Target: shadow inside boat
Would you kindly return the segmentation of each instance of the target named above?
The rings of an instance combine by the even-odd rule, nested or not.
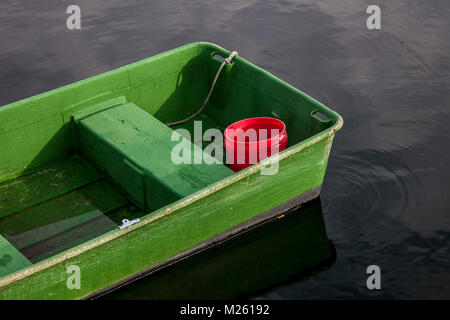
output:
[[[148,275],[125,286],[118,288],[98,298],[105,299],[223,299],[248,298],[292,281],[299,281],[332,265],[336,256],[334,248],[327,237],[321,206],[320,197],[304,205],[300,208],[293,209],[282,218],[276,219],[262,226],[186,260]]]

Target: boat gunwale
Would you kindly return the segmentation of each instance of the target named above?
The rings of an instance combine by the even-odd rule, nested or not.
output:
[[[256,173],[260,172],[263,168],[271,166],[273,160],[280,161],[289,157],[327,138],[331,142],[335,133],[343,126],[343,119],[339,114],[325,106],[320,102],[272,74],[250,62],[238,56],[234,58],[264,73],[268,77],[284,86],[286,86],[316,106],[334,121],[333,125],[293,145],[279,153],[230,176],[208,186],[188,196],[174,202],[159,209],[148,213],[141,217],[139,222],[129,227],[122,229],[118,228],[79,245],[20,270],[0,278],[0,289],[12,283],[63,262],[64,261],[77,256],[85,252],[102,245],[160,219],[200,200],[218,191],[234,184]],[[229,54],[229,51],[211,43],[205,42],[195,42],[152,56],[95,76],[67,85],[0,107],[0,112],[4,111],[5,106],[9,109],[17,106],[26,101],[33,101],[33,100],[61,90],[70,88],[116,72],[124,68],[128,68],[157,59],[170,54],[183,48],[201,45],[205,45],[217,51],[216,53]],[[127,74],[130,88],[131,86],[129,71]]]

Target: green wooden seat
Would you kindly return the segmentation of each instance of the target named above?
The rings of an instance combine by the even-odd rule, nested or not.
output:
[[[171,141],[173,130],[148,113],[132,103],[124,103],[117,105],[113,105],[100,110],[94,106],[92,113],[86,112],[74,116],[76,131],[77,145],[82,154],[100,169],[123,191],[136,203],[147,211],[155,210],[202,189],[215,182],[233,174],[232,170],[221,164],[175,164],[171,158],[172,149],[179,141]],[[190,143],[193,151],[198,147]],[[205,153],[203,157],[211,157]]]

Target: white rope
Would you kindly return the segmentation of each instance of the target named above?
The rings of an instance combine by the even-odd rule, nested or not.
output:
[[[193,114],[190,116],[182,120],[169,123],[165,123],[168,127],[184,123],[192,119],[202,112],[206,105],[209,100],[215,86],[218,78],[222,70],[226,64],[230,64],[231,63],[233,58],[239,54],[235,51],[232,51],[228,58],[224,59],[215,76],[208,94],[202,105],[198,110],[198,111]]]

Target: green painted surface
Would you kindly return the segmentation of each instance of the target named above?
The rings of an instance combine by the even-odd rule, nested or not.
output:
[[[123,287],[103,297],[105,299],[133,299],[137,300],[150,299],[162,300],[171,299],[227,299],[234,299],[238,297],[245,297],[261,290],[266,290],[272,286],[281,284],[293,278],[299,279],[318,271],[334,262],[335,254],[331,243],[327,238],[320,200],[316,199],[296,210],[263,226],[258,228],[180,263],[155,273],[150,276]]]
[[[172,213],[120,236],[108,242],[9,285],[0,292],[0,297],[11,299],[62,298],[69,299],[80,298],[103,288],[106,283],[112,284],[145,268],[167,259],[228,229],[246,221],[271,208],[290,199],[322,181],[326,139],[311,147],[281,161],[279,174],[272,176],[263,176],[258,172],[234,183]],[[72,264],[80,265],[84,281],[80,290],[67,290],[64,278],[60,280],[59,275],[65,272],[65,267]],[[296,180],[292,179],[292,171],[297,172]],[[300,159],[306,162],[302,165],[298,165]],[[271,184],[271,188],[267,188],[266,183]],[[29,290],[21,290],[25,285]]]
[[[277,117],[286,123],[289,137],[289,148],[280,154],[280,170],[274,176],[264,176],[259,172],[265,164],[261,163],[214,183],[190,195],[179,193],[182,198],[146,215],[138,210],[127,205],[121,206],[119,196],[116,200],[113,192],[100,192],[102,188],[95,188],[99,199],[112,210],[108,213],[98,208],[116,223],[124,217],[141,217],[141,222],[123,230],[116,229],[19,271],[0,278],[0,299],[24,299],[81,298],[173,256],[289,200],[322,183],[334,134],[342,125],[342,117],[310,97],[240,57],[236,57],[222,72],[209,104],[200,118],[208,120],[206,125],[222,129],[232,122],[244,118],[259,116]],[[95,77],[8,105],[0,108],[0,157],[0,181],[10,186],[15,181],[10,178],[33,172],[71,158],[81,149],[83,156],[83,145],[77,145],[76,131],[71,120],[73,114],[90,113],[94,107],[98,109],[96,115],[110,112],[112,101],[134,109],[138,107],[162,122],[179,119],[193,113],[202,104],[220,62],[211,56],[216,53],[227,56],[229,52],[215,45],[206,43],[193,43]],[[45,192],[27,201],[31,206],[16,207],[0,196],[0,207],[13,208],[6,211],[0,210],[0,216],[11,218],[40,206],[47,206],[52,212],[48,221],[60,221],[66,214],[62,206],[54,203],[60,197],[53,194],[45,196]],[[66,286],[66,266],[73,264],[80,266],[83,278],[80,290],[68,290]],[[324,122],[313,115],[317,110],[330,119]],[[126,148],[121,150],[127,158],[136,151]],[[100,167],[94,158],[86,156],[95,167]],[[45,210],[37,210],[37,216],[45,216]],[[101,140],[110,139],[113,133],[107,133]],[[129,195],[137,196],[132,190],[126,190]],[[47,186],[37,180],[37,186]],[[118,146],[115,140],[108,145]],[[84,184],[81,191],[92,184]],[[37,219],[29,219],[38,226]],[[159,155],[154,153],[150,162]]]
[[[31,262],[24,256],[13,246],[5,239],[0,235],[0,277],[5,276],[11,273],[19,270],[31,265]]]
[[[133,217],[124,209],[128,206],[129,202],[119,191],[99,175],[95,169],[80,157],[76,156],[64,161],[56,163],[19,178],[9,180],[2,184],[3,198],[9,200],[3,202],[8,209],[0,219],[0,234],[8,240],[10,247],[33,262],[39,261],[101,235],[117,227],[123,219]]]
[[[43,225],[39,227],[20,233],[8,237],[9,242],[13,243],[16,248],[20,250],[35,245],[36,243],[40,243],[50,238],[52,238],[58,235],[66,232],[75,227],[86,223],[100,217],[104,214],[97,210],[88,212],[78,215],[62,220],[48,224]]]
[[[109,213],[121,207],[125,206],[128,202],[122,194],[104,180],[101,180],[63,195],[53,198],[45,202],[32,206],[14,214],[0,219],[0,233],[4,235],[11,236],[31,230],[91,211],[98,210],[105,213]]]
[[[3,182],[0,186],[0,205],[2,209],[0,213],[0,234],[8,237],[54,223],[92,211],[97,210],[108,214],[128,204],[128,200],[115,188],[109,183],[87,162],[79,156],[74,156],[67,160],[55,163],[51,163],[46,167],[35,171],[22,177]],[[124,217],[117,216],[114,220],[119,223]]]
[[[25,255],[31,262],[37,262],[92,239],[112,230],[118,226],[101,212],[97,210],[76,216],[20,234],[10,238],[9,240],[16,248],[20,248],[21,253]]]
[[[83,155],[94,163],[140,206],[146,210],[155,210],[191,194],[211,184],[231,175],[233,171],[224,165],[218,164],[194,163],[194,155],[197,151],[202,157],[203,161],[212,161],[210,156],[186,140],[191,151],[190,164],[175,164],[171,158],[173,148],[180,142],[171,140],[173,131],[154,117],[132,103],[126,103],[90,114],[80,116],[75,116],[77,144]]]
[[[102,178],[88,163],[79,157],[75,157],[65,161],[54,163],[42,169],[19,178],[3,182],[0,186],[0,219],[8,215],[28,207],[33,206],[70,191]]]

